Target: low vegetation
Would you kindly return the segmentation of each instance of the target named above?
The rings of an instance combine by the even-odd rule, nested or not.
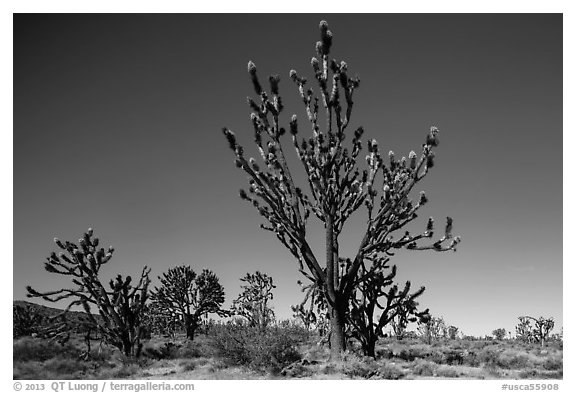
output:
[[[85,346],[82,334],[72,334],[70,340],[62,344],[47,338],[24,336],[15,338],[13,343],[14,379],[456,379],[561,379],[563,375],[563,351],[561,341],[548,341],[542,349],[539,343],[528,343],[518,340],[440,339],[428,345],[423,337],[398,339],[394,337],[383,338],[377,341],[375,357],[364,356],[360,342],[351,341],[341,361],[330,361],[330,352],[327,344],[318,344],[321,340],[319,334],[292,321],[276,322],[262,329],[241,319],[233,319],[226,322],[202,323],[193,341],[187,339],[185,329],[181,329],[170,337],[155,335],[145,342],[139,358],[129,357],[109,344],[93,345],[88,356],[84,358]]]

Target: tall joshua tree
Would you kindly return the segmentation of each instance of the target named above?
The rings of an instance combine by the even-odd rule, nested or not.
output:
[[[100,268],[112,258],[114,248],[98,248],[100,239],[93,237],[93,231],[91,227],[78,241],[78,245],[67,241],[63,242],[56,238],[54,240],[57,246],[63,250],[58,256],[53,251],[45,263],[45,270],[51,273],[69,276],[76,287],[71,289],[65,288],[59,290],[44,292],[39,292],[28,286],[28,297],[39,297],[51,302],[66,300],[70,301],[63,314],[69,311],[71,307],[80,305],[84,308],[88,320],[87,324],[103,337],[106,342],[118,348],[127,356],[139,356],[142,346],[141,340],[143,333],[141,326],[141,319],[148,294],[149,276],[150,268],[144,267],[138,282],[134,285],[131,276],[124,278],[119,274],[115,280],[110,280],[108,290],[101,282],[99,276]],[[92,305],[96,307],[102,320],[97,320],[91,309]]]
[[[280,116],[284,108],[279,92],[279,75],[269,77],[270,94],[266,92],[260,83],[255,65],[251,60],[248,64],[248,73],[260,102],[248,97],[254,131],[254,140],[262,159],[263,167],[253,158],[247,158],[242,147],[231,130],[224,127],[223,131],[236,157],[235,164],[248,174],[250,189],[240,191],[240,196],[252,204],[269,223],[261,227],[274,233],[297,260],[302,274],[321,288],[327,300],[331,325],[331,356],[338,358],[345,349],[345,331],[346,315],[352,295],[366,274],[378,274],[380,267],[398,249],[447,251],[454,250],[460,239],[451,235],[452,219],[448,218],[444,235],[437,240],[423,245],[419,241],[433,237],[433,219],[429,220],[424,232],[414,235],[406,231],[395,237],[406,225],[417,217],[416,212],[427,200],[423,192],[416,201],[411,200],[409,195],[415,185],[425,177],[434,163],[434,149],[438,144],[438,129],[431,127],[419,155],[412,151],[407,158],[397,160],[391,151],[386,164],[374,139],[368,141],[365,170],[358,164],[362,143],[363,127],[355,129],[349,148],[344,142],[346,131],[350,123],[354,102],[354,92],[359,86],[359,79],[349,77],[347,63],[329,58],[333,35],[323,20],[320,24],[321,39],[316,45],[317,57],[312,57],[311,64],[318,87],[316,91],[306,86],[307,80],[294,70],[290,70],[290,79],[295,83],[305,107],[312,134],[310,138],[299,138],[299,123],[296,115],[292,115],[288,126],[291,142],[304,169],[309,188],[308,192],[297,186],[287,162],[282,138],[287,131],[280,123]],[[339,249],[339,237],[347,220],[363,206],[367,209],[368,221],[357,250],[351,259],[342,258]],[[324,268],[307,240],[307,220],[313,214],[324,224],[325,234]],[[364,263],[375,268],[360,269]],[[322,128],[322,116],[325,122]]]
[[[161,287],[155,287],[151,297],[156,306],[160,306],[182,318],[188,339],[193,340],[202,317],[210,313],[215,313],[224,316],[228,315],[227,311],[220,309],[225,299],[224,289],[218,278],[212,271],[205,269],[198,275],[194,272],[190,266],[178,266],[158,277],[161,283]]]

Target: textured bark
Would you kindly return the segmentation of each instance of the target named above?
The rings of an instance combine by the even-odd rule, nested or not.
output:
[[[194,337],[195,337],[195,333],[198,327],[198,322],[196,318],[192,315],[186,315],[185,320],[185,325],[186,335],[188,340],[193,341]]]
[[[330,340],[330,360],[338,360],[342,358],[342,354],[346,349],[345,324],[345,315],[346,309],[343,304],[338,304],[335,306],[330,306],[330,321],[331,325]]]

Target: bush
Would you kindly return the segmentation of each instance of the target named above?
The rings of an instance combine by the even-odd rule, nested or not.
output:
[[[455,350],[446,350],[443,355],[443,361],[445,364],[452,365],[462,365],[464,362],[464,358],[462,352]]]
[[[186,360],[187,361],[180,362],[179,365],[182,369],[184,371],[191,371],[195,369],[196,368],[196,364],[194,361]]]
[[[436,363],[424,360],[417,360],[413,368],[413,373],[417,375],[426,376],[433,376],[437,370],[438,366]]]
[[[117,370],[113,371],[110,375],[110,377],[105,379],[126,379],[129,377],[135,376],[136,375],[140,372],[141,368],[136,364],[124,364]]]
[[[352,378],[358,378],[367,379],[372,377],[379,373],[379,366],[376,362],[372,357],[362,357],[350,354],[347,354],[342,361],[341,372],[346,375]]]
[[[481,363],[477,353],[474,351],[469,350],[464,352],[464,361],[463,363],[468,366],[474,367],[478,367]]]
[[[217,355],[228,364],[239,365],[244,365],[256,371],[269,371],[275,374],[279,372],[286,366],[302,358],[295,347],[300,343],[294,337],[292,329],[274,326],[261,330],[255,327],[251,327],[240,321],[234,321],[226,324],[217,325],[212,328],[210,333],[213,341],[213,346]]]
[[[176,358],[197,358],[202,356],[202,350],[200,349],[201,345],[196,341],[191,341],[187,340],[185,343],[178,348],[175,354]]]
[[[499,354],[496,363],[499,367],[506,369],[522,369],[526,368],[529,364],[530,359],[528,354],[520,352],[510,350],[506,350]]]
[[[158,347],[146,347],[143,351],[143,355],[149,358],[157,360],[168,359],[173,359],[178,357],[177,355],[181,345],[175,344],[171,342],[168,342]]]
[[[74,359],[66,359],[54,358],[44,363],[43,368],[48,372],[52,373],[52,378],[56,377],[59,379],[76,379],[81,378],[83,374],[87,371],[87,364],[83,362],[79,362]]]
[[[378,374],[380,378],[385,379],[392,380],[396,380],[400,379],[404,377],[404,373],[400,367],[394,364],[386,364],[379,368]]]
[[[20,361],[44,361],[55,357],[66,358],[72,358],[77,359],[81,354],[80,350],[70,345],[61,345],[49,340],[27,337],[23,337],[13,342],[13,359],[15,362]]]
[[[487,366],[497,366],[498,364],[499,359],[499,355],[497,351],[495,349],[491,348],[486,348],[481,350],[478,354],[478,359],[479,361]]]
[[[457,378],[460,376],[459,375],[458,371],[453,368],[449,366],[442,366],[440,367],[439,367],[436,374],[440,377],[453,378]]]
[[[543,364],[544,365],[542,365],[545,370],[562,370],[563,368],[563,362],[561,358],[547,358]]]

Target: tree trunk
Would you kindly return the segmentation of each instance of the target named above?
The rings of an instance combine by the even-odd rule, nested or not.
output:
[[[375,359],[376,358],[375,351],[375,346],[376,342],[375,340],[371,340],[364,346],[363,351],[365,356],[369,356]]]
[[[334,234],[333,219],[334,212],[330,211],[326,216],[326,284],[327,296],[331,328],[329,339],[330,347],[330,360],[340,360],[346,348],[345,325],[346,321],[347,301],[337,290],[339,278],[338,275],[338,259],[336,241]]]
[[[329,306],[331,330],[330,335],[330,360],[340,360],[344,351],[346,350],[345,323],[345,315],[346,307],[337,303],[335,307]]]
[[[123,338],[122,341],[122,351],[126,357],[132,357],[134,356],[132,343],[130,342],[129,338]]]
[[[185,318],[185,325],[186,335],[188,340],[193,341],[195,334],[196,329],[197,331],[198,324],[196,318],[192,315],[186,315]]]

